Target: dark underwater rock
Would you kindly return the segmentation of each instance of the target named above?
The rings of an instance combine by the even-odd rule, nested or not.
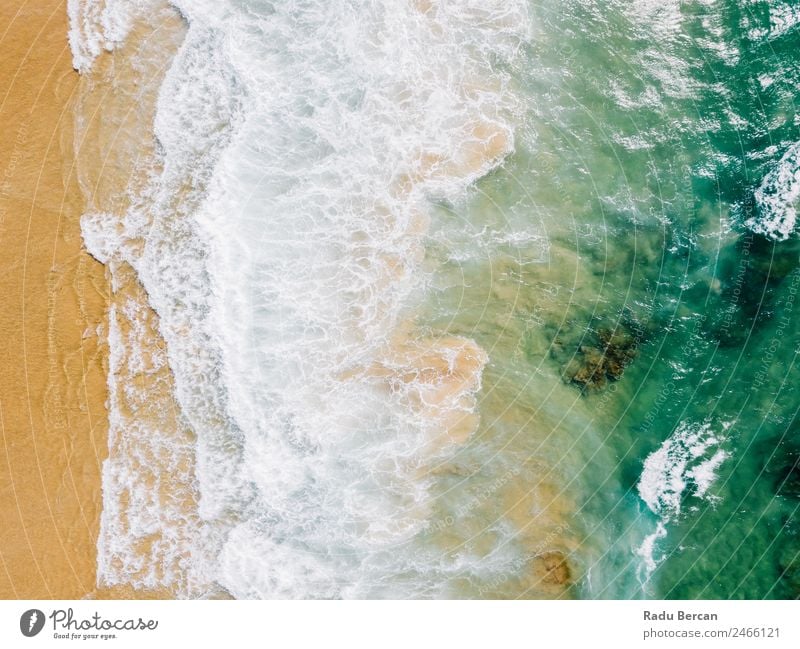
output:
[[[766,466],[766,473],[772,476],[775,493],[782,496],[796,498],[800,498],[800,448],[790,442],[784,442]]]
[[[561,586],[570,584],[572,580],[572,572],[566,557],[561,551],[550,551],[537,556],[534,560],[534,567],[536,574],[543,583],[553,585],[557,585]]]
[[[606,386],[609,381],[615,381],[620,379],[625,369],[636,357],[638,353],[637,348],[640,341],[639,336],[635,335],[626,327],[620,324],[615,329],[601,328],[597,333],[597,343],[593,345],[581,345],[574,356],[567,364],[563,371],[564,380],[578,385],[583,389],[601,389]]]
[[[720,275],[721,289],[719,295],[714,296],[708,307],[709,312],[715,316],[710,319],[710,332],[726,347],[742,345],[754,330],[773,317],[775,309],[775,296],[784,280],[800,265],[800,240],[791,239],[780,242],[772,241],[758,234],[747,233],[720,253]]]

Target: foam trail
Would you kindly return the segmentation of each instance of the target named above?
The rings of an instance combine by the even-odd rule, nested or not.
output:
[[[768,173],[755,193],[755,197],[758,215],[747,220],[745,225],[755,232],[779,241],[787,240],[796,230],[798,205],[800,201],[800,141],[790,147],[782,157],[773,170]]]
[[[710,499],[708,491],[716,476],[716,471],[729,454],[718,447],[725,439],[713,433],[711,424],[692,425],[684,423],[656,450],[647,457],[637,488],[640,497],[651,511],[659,517],[655,532],[646,537],[635,553],[643,560],[643,584],[647,581],[662,559],[657,559],[654,554],[658,541],[666,537],[668,532],[668,524],[680,517],[683,498],[690,489],[695,497]],[[716,449],[712,456],[707,457],[712,449]]]

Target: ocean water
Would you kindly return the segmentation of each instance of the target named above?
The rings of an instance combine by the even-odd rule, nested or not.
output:
[[[97,71],[110,51],[129,66],[111,84],[139,110],[152,103],[152,117],[140,121],[155,145],[143,163],[136,136],[111,141],[124,192],[88,192],[82,232],[89,252],[108,265],[118,293],[129,275],[143,288],[139,296],[119,295],[109,321],[111,448],[104,472],[104,508],[98,552],[98,584],[167,590],[178,597],[409,598],[792,598],[800,596],[800,446],[795,396],[800,246],[795,232],[800,189],[800,119],[794,104],[800,79],[800,11],[787,1],[674,0],[440,0],[214,0],[70,1],[73,60],[96,96],[112,82]],[[184,25],[175,54],[160,49],[163,18],[178,12]],[[146,404],[165,389],[175,406],[168,417]]]

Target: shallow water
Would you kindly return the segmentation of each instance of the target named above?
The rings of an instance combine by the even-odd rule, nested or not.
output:
[[[95,209],[83,218],[89,250],[111,266],[132,266],[158,316],[181,419],[195,436],[193,493],[201,528],[195,538],[164,534],[173,545],[141,557],[134,542],[99,561],[101,582],[170,588],[179,596],[225,593],[238,597],[440,597],[725,598],[798,596],[796,407],[792,395],[798,254],[794,222],[800,185],[796,96],[800,13],[786,2],[472,2],[344,2],[177,2],[189,29],[159,90],[155,112],[156,159],[131,187],[123,209]],[[78,66],[91,77],[94,41],[126,51],[119,19],[104,38],[73,46]],[[171,556],[194,562],[191,581],[141,565]],[[148,518],[144,499],[105,517]]]

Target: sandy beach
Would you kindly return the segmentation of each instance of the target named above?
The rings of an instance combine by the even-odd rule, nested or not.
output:
[[[3,349],[3,371],[0,375],[0,415],[2,419],[0,454],[0,598],[81,598],[95,590],[95,559],[101,501],[101,464],[107,453],[106,387],[102,330],[108,301],[104,268],[83,250],[79,224],[82,201],[72,166],[73,118],[70,107],[80,77],[71,67],[64,0],[8,0],[0,5],[0,115],[6,136],[0,141],[0,236],[4,253],[0,261],[0,283],[3,299],[0,321]]]

